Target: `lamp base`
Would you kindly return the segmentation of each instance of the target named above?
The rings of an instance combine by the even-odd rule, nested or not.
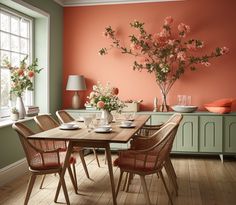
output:
[[[79,96],[77,92],[75,92],[72,98],[72,108],[75,109],[79,109],[80,107],[81,101]]]

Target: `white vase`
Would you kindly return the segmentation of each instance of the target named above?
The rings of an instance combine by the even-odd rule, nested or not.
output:
[[[23,97],[17,97],[16,102],[16,107],[19,113],[19,119],[24,119],[26,115],[26,113],[24,105],[22,98]]]
[[[11,113],[11,120],[16,121],[19,119],[19,113]]]
[[[106,110],[102,110],[101,116],[101,120],[103,123],[104,124],[108,124],[112,122],[113,118],[112,114],[108,111]]]

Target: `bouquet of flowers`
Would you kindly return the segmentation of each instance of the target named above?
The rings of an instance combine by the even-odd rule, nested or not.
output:
[[[27,55],[20,63],[20,66],[18,67],[12,67],[10,62],[6,59],[4,61],[4,65],[8,68],[10,69],[11,75],[11,81],[12,81],[11,85],[10,94],[13,94],[19,97],[21,97],[23,93],[26,89],[31,90],[33,90],[33,77],[34,77],[36,73],[41,73],[39,72],[43,69],[39,69],[37,68],[38,64],[38,60],[36,58],[31,65],[27,66],[26,62],[28,57]]]
[[[99,110],[106,110],[109,112],[113,111],[111,110],[116,110],[117,112],[121,112],[122,108],[125,106],[123,102],[119,100],[118,96],[119,91],[117,87],[112,87],[108,82],[104,87],[99,81],[98,84],[93,86],[93,90],[87,98],[89,99],[89,102],[87,102],[88,105],[88,103],[93,107],[94,107]]]
[[[166,102],[166,98],[169,91],[177,79],[181,77],[188,68],[192,71],[196,70],[196,65],[201,64],[207,67],[210,66],[209,59],[221,56],[229,51],[228,47],[217,48],[209,54],[201,55],[196,55],[196,52],[204,47],[204,42],[197,39],[186,39],[187,34],[190,32],[190,27],[184,23],[180,23],[177,27],[177,32],[173,33],[173,18],[169,16],[165,18],[161,31],[153,34],[148,33],[144,28],[144,24],[136,20],[129,25],[138,31],[138,35],[133,34],[129,36],[130,40],[130,46],[123,46],[120,41],[116,36],[115,32],[111,26],[105,28],[104,36],[110,40],[111,44],[109,48],[101,48],[98,54],[103,55],[107,54],[109,49],[115,48],[120,50],[124,54],[128,54],[136,57],[133,65],[133,69],[138,71],[145,70],[150,73],[155,73],[157,83],[163,96],[163,105],[161,109],[169,110]]]

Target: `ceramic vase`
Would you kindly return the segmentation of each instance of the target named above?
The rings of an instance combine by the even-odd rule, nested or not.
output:
[[[19,119],[24,119],[26,115],[26,113],[23,101],[21,96],[18,96],[16,100],[16,107],[19,113]]]
[[[113,118],[112,114],[108,111],[106,110],[102,110],[101,117],[102,122],[103,120],[103,124],[108,124],[112,122]]]

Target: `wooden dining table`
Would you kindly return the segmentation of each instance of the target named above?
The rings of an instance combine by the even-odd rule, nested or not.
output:
[[[150,115],[135,115],[133,123],[135,126],[131,128],[122,128],[120,119],[110,124],[112,129],[110,133],[97,133],[93,130],[90,130],[85,127],[84,123],[79,122],[75,121],[73,123],[79,124],[79,129],[71,130],[63,130],[59,127],[45,131],[32,135],[27,138],[31,139],[62,140],[68,141],[68,147],[65,158],[61,174],[63,178],[64,177],[66,170],[69,165],[69,159],[73,151],[73,147],[77,146],[82,147],[104,148],[106,152],[107,162],[109,172],[111,187],[113,202],[114,205],[118,204],[117,203],[115,193],[115,187],[111,156],[110,143],[127,143],[148,120],[150,117]],[[64,190],[65,194],[66,201],[68,205],[70,204],[70,202],[67,190]]]

